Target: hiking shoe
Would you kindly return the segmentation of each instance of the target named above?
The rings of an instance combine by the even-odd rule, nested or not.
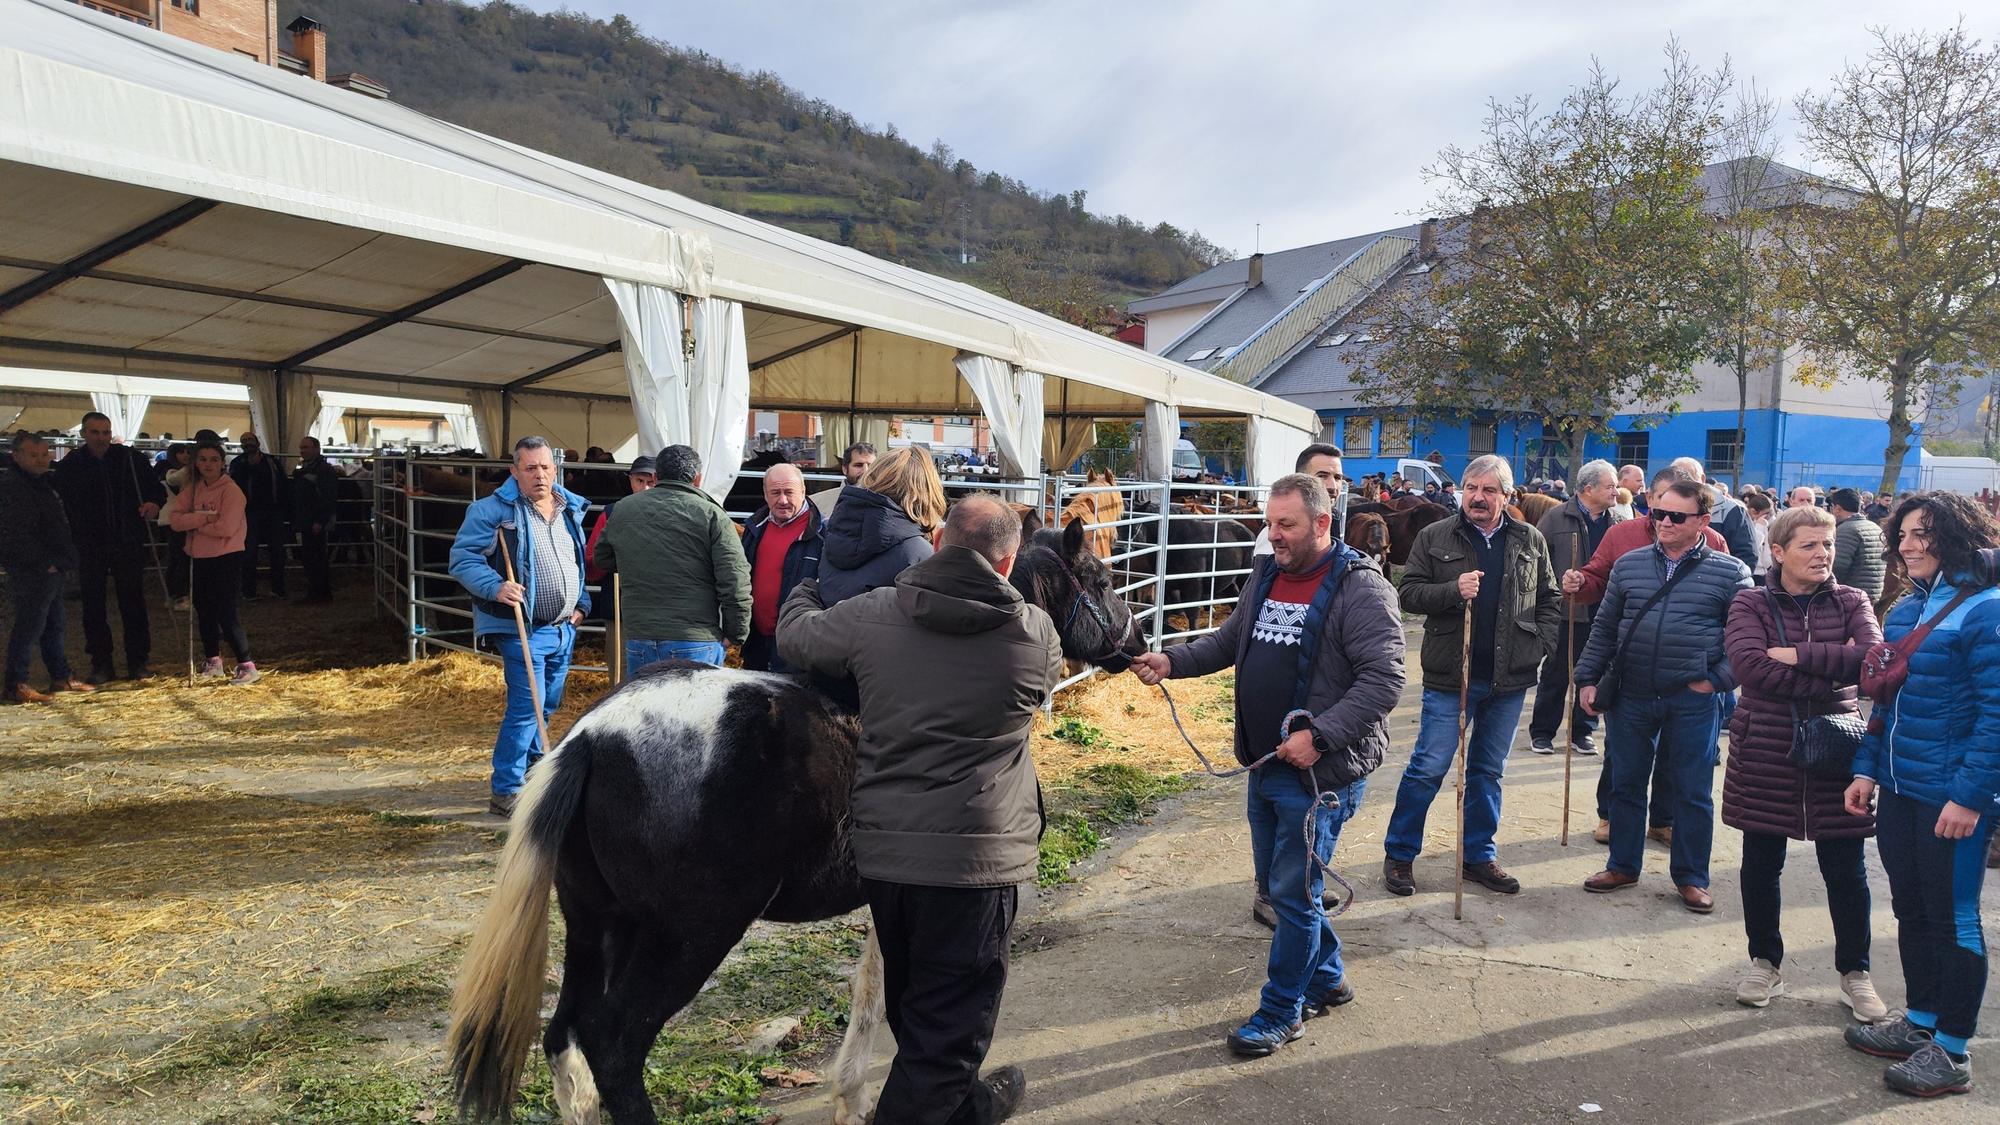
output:
[[[1588,735],[1575,738],[1573,745],[1573,751],[1576,755],[1585,756],[1594,756],[1599,752],[1593,736]]]
[[[237,664],[231,685],[239,686],[253,684],[261,678],[261,674],[253,662],[245,661]]]
[[[1383,868],[1385,888],[1392,894],[1408,897],[1414,893],[1412,862],[1385,859]]]
[[[1494,860],[1482,863],[1469,863],[1462,865],[1462,873],[1463,877],[1497,893],[1511,895],[1520,892],[1519,880],[1506,872]]]
[[[1225,1040],[1231,1053],[1245,1057],[1266,1057],[1299,1038],[1303,1033],[1303,1021],[1294,1022],[1287,1026],[1281,1026],[1266,1019],[1260,1013],[1229,1034]]]
[[[1531,751],[1538,755],[1553,755],[1556,750],[1551,738],[1531,738]]]
[[[490,799],[488,813],[503,818],[509,818],[514,812],[518,803],[518,794],[493,794]]]
[[[1017,1110],[1025,1095],[1027,1084],[1024,1072],[1020,1067],[1009,1065],[990,1072],[981,1079],[981,1084],[988,1090],[991,1100],[988,1114],[983,1119],[995,1123],[1006,1120]]]
[[[1670,847],[1672,842],[1673,829],[1671,825],[1648,828],[1647,838]]]
[[[1748,968],[1737,984],[1736,999],[1739,1004],[1756,1008],[1765,1008],[1773,997],[1785,993],[1785,982],[1778,966],[1763,958],[1753,958]]]
[[[199,667],[196,673],[196,679],[208,679],[221,678],[226,675],[221,658],[219,656],[210,658]]]
[[[1608,820],[1601,819],[1593,834],[1594,842],[1601,845],[1608,845],[1610,841],[1611,830]]]
[[[1968,1056],[1962,1062],[1934,1042],[1924,1045],[1908,1058],[1889,1067],[1884,1074],[1885,1084],[1895,1091],[1921,1097],[1931,1097],[1968,1092],[1971,1088],[1971,1073]]]
[[[1867,971],[1862,970],[1844,974],[1841,978],[1841,989],[1844,1002],[1851,1008],[1855,1019],[1865,1023],[1874,1023],[1887,1017],[1888,1009],[1877,992]]]
[[[1302,1017],[1307,1020],[1330,1014],[1333,1009],[1351,1002],[1355,997],[1355,990],[1343,979],[1330,990],[1317,993],[1309,992],[1303,1002]]]
[[[1277,923],[1275,910],[1267,894],[1261,893],[1254,894],[1251,915],[1253,921],[1275,931]]]
[[[1894,1020],[1869,1024],[1849,1024],[1843,1032],[1844,1041],[1854,1049],[1873,1056],[1901,1060],[1909,1058],[1925,1047],[1932,1045],[1932,1031],[1912,1025],[1905,1015],[1898,1015]]]

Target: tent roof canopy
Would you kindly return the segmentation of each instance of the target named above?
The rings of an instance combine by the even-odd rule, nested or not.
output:
[[[1138,415],[1147,399],[1174,404],[1184,416],[1263,416],[1311,431],[1311,411],[1022,308],[975,288],[870,257],[271,68],[106,17],[64,0],[0,0],[0,198],[0,362],[39,367],[215,378],[232,369],[310,372],[323,388],[452,387],[626,398],[617,311],[601,279],[608,276],[742,302],[758,407],[919,412],[977,410],[950,360],[970,350],[1049,376],[1049,414]]]

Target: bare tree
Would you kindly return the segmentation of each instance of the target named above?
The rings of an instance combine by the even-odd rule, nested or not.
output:
[[[1448,253],[1436,269],[1398,284],[1379,302],[1368,335],[1387,338],[1373,349],[1348,353],[1357,362],[1364,401],[1430,418],[1465,418],[1483,410],[1539,418],[1568,444],[1571,480],[1582,465],[1584,439],[1630,403],[1665,404],[1694,387],[1692,366],[1708,355],[1714,308],[1714,226],[1702,209],[1698,181],[1723,123],[1729,68],[1701,72],[1676,42],[1669,44],[1659,85],[1630,97],[1599,67],[1552,112],[1545,113],[1529,98],[1490,103],[1481,142],[1473,149],[1448,148],[1425,174],[1435,186],[1438,213],[1457,216],[1439,236]]]
[[[1752,82],[1740,87],[1736,108],[1721,130],[1720,163],[1710,177],[1706,205],[1715,220],[1716,247],[1713,257],[1718,304],[1713,317],[1713,360],[1732,371],[1737,384],[1736,463],[1730,475],[1733,490],[1740,491],[1746,449],[1745,425],[1751,375],[1780,362],[1788,339],[1784,304],[1776,270],[1768,259],[1770,230],[1783,189],[1776,171],[1775,102]]]
[[[1877,45],[1863,62],[1846,66],[1825,94],[1807,93],[1797,103],[1802,143],[1819,171],[1840,187],[1812,185],[1778,228],[1784,287],[1798,304],[1801,341],[1822,368],[1884,382],[1889,389],[1890,409],[1881,490],[1894,490],[1909,448],[1913,409],[1931,384],[1956,387],[1967,367],[1989,366],[2000,354],[2000,54],[1984,47],[1960,26],[1942,34],[1874,32]]]

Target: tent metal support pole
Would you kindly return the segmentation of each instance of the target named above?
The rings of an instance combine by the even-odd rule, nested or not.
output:
[[[529,387],[538,382],[610,353],[622,350],[622,341],[611,341],[569,358],[506,384],[503,389],[509,392]]]
[[[279,362],[276,366],[283,370],[297,368],[317,358],[383,330],[408,321],[422,313],[465,295],[523,269],[531,263],[521,259],[510,259],[478,275],[433,295],[381,316],[368,323],[342,333]]]
[[[860,329],[856,327],[847,327],[784,350],[750,365],[750,370],[755,371],[834,342],[844,337],[858,333]]]
[[[852,445],[857,439],[858,427],[858,384],[859,362],[859,331],[852,333],[852,351],[850,375],[850,395],[848,407],[848,416],[849,426],[846,444]]]
[[[59,267],[0,294],[0,312],[5,312],[103,263],[127,252],[198,217],[217,206],[216,200],[195,199],[110,239],[69,260]]]
[[[497,435],[493,443],[494,448],[487,452],[497,457],[501,449],[510,448],[510,436],[512,432],[513,390],[504,387],[501,392],[501,433]]]

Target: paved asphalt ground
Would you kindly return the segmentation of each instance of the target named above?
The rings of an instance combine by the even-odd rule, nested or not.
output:
[[[1249,862],[1240,783],[1212,782],[1180,801],[1047,902],[1023,929],[990,1062],[1023,1065],[1031,1084],[1019,1122],[1659,1122],[1693,1123],[2000,1122],[2000,981],[1986,994],[1972,1094],[1923,1102],[1886,1091],[1879,1062],[1847,1049],[1823,891],[1809,847],[1794,844],[1784,880],[1789,993],[1761,1011],[1736,1005],[1732,988],[1746,960],[1737,880],[1740,834],[1718,826],[1713,866],[1717,910],[1704,918],[1681,908],[1666,873],[1666,849],[1649,842],[1643,883],[1613,896],[1587,895],[1580,883],[1603,865],[1591,797],[1600,759],[1578,758],[1570,846],[1558,846],[1564,760],[1528,753],[1524,726],[1508,766],[1499,858],[1524,884],[1516,897],[1467,886],[1463,921],[1453,920],[1451,783],[1435,805],[1414,898],[1391,897],[1380,885],[1383,834],[1417,723],[1414,687],[1394,717],[1392,752],[1340,842],[1335,861],[1360,897],[1339,922],[1357,1001],[1307,1025],[1306,1037],[1267,1060],[1238,1061],[1223,1049],[1223,1034],[1255,1009],[1269,934],[1249,920]],[[1889,1005],[1902,1005],[1902,987],[1887,885],[1870,847],[1875,979]],[[821,1093],[780,1107],[787,1121],[826,1120]],[[1988,934],[2000,933],[2000,871],[1985,893]],[[883,1032],[873,1081],[881,1082],[893,1044]]]

